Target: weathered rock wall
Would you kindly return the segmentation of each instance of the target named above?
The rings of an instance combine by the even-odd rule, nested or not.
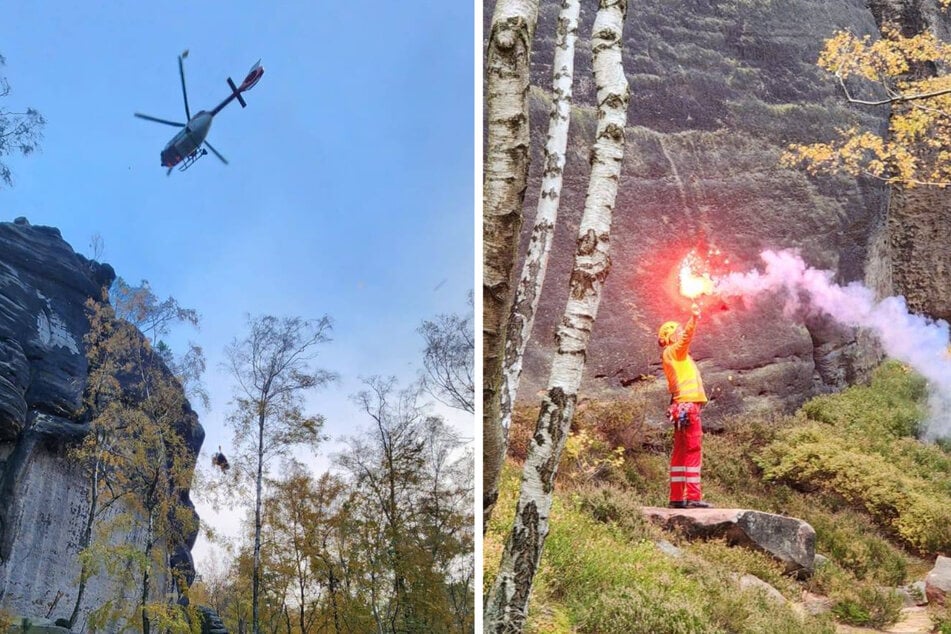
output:
[[[91,262],[76,254],[53,227],[30,227],[24,220],[13,223],[0,223],[0,363],[0,440],[15,439],[26,425],[28,412],[36,411],[67,418],[73,417],[80,408],[86,368],[82,337],[88,327],[84,312],[84,303],[88,297],[99,297],[101,286],[110,284],[115,275],[110,266]]]
[[[23,218],[11,223],[0,223],[0,607],[16,614],[54,619],[70,617],[80,569],[77,557],[86,512],[87,486],[65,456],[69,444],[83,437],[89,427],[80,406],[88,374],[83,339],[89,328],[84,305],[89,298],[98,298],[116,277],[111,267],[87,260],[74,252],[55,228],[32,226]],[[187,406],[177,427],[196,457],[205,435],[194,413]],[[95,606],[115,596],[118,590],[110,580],[98,575],[89,581],[84,606]],[[190,550],[196,535],[191,535],[187,543],[175,546],[172,561],[192,571]],[[134,543],[142,538],[134,531],[125,537]],[[164,580],[157,578],[155,587],[161,590]],[[84,611],[79,624],[86,623]]]
[[[912,310],[940,319],[951,321],[951,251],[948,247],[951,234],[951,197],[946,190],[924,187],[909,189],[895,188],[889,200],[886,229],[883,244],[883,255],[888,264],[894,292],[904,296]],[[923,31],[931,31],[945,42],[951,41],[951,21],[946,10],[940,10],[936,2],[917,0],[870,0],[869,5],[877,24],[898,24],[907,37]],[[911,71],[915,77],[933,76],[939,70],[930,64],[923,64]],[[940,69],[946,74],[949,69]]]
[[[637,383],[656,399],[658,420],[666,399],[656,342],[656,327],[666,319],[686,319],[690,302],[678,298],[672,277],[676,264],[692,246],[714,244],[730,256],[733,271],[757,267],[762,249],[797,248],[812,266],[833,271],[839,284],[860,280],[884,295],[924,286],[920,296],[951,301],[950,285],[938,293],[933,279],[907,265],[914,252],[896,248],[898,223],[916,249],[934,249],[911,224],[889,217],[891,193],[880,183],[835,176],[814,178],[777,164],[786,145],[829,138],[837,128],[857,124],[885,131],[888,108],[848,108],[834,80],[815,65],[823,41],[837,29],[848,28],[858,34],[878,35],[876,16],[864,1],[826,2],[822,0],[630,2],[624,34],[624,66],[632,90],[626,150],[612,236],[612,264],[590,346],[582,396],[618,395]],[[704,419],[714,424],[726,413],[755,409],[792,409],[816,393],[838,389],[863,377],[879,357],[874,340],[819,318],[783,315],[780,303],[763,302],[751,309],[719,303],[708,307],[693,347],[711,400]],[[576,62],[573,112],[561,208],[546,285],[526,359],[520,400],[533,402],[548,378],[554,331],[565,305],[576,235],[589,175],[589,153],[596,124],[589,38],[597,2],[583,0]],[[526,235],[533,219],[546,133],[555,24],[560,3],[548,0],[541,5],[533,53],[531,117],[533,161],[526,203]],[[488,26],[494,3],[488,2],[483,18]]]
[[[37,448],[17,487],[16,509],[11,530],[15,535],[9,555],[0,566],[0,604],[14,614],[55,619],[69,617],[73,608],[80,571],[77,555],[85,520],[87,489],[79,475],[70,466],[62,452]],[[88,608],[125,595],[131,603],[137,600],[137,588],[123,588],[102,575],[91,578],[83,600],[84,609],[74,631],[87,631],[86,620]],[[139,529],[134,529],[122,538],[127,543],[141,542],[144,537]],[[164,588],[165,576],[156,570],[155,588]],[[107,521],[126,508],[119,506],[103,518]]]

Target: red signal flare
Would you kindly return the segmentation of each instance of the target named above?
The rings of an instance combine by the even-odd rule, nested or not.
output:
[[[680,283],[679,288],[681,295],[690,299],[695,299],[702,295],[713,295],[715,283],[707,269],[706,262],[692,249],[681,262],[679,274]],[[719,255],[718,251],[709,255]]]

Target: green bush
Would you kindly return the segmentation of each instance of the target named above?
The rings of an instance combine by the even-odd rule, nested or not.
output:
[[[822,424],[811,423],[783,434],[757,457],[757,462],[763,470],[764,478],[787,483],[807,491],[821,491],[838,495],[850,504],[863,509],[881,526],[914,548],[926,553],[942,552],[951,548],[951,498],[937,492],[925,481],[907,474],[901,465],[880,455],[855,449],[853,443],[842,438]]]
[[[937,634],[951,634],[951,606],[945,606],[945,608],[932,616],[933,624],[933,631]]]
[[[880,584],[895,587],[906,583],[908,572],[907,556],[893,545],[878,535],[874,525],[869,521],[868,517],[852,510],[846,509],[836,513],[814,512],[809,515],[809,522],[817,532],[816,550],[832,560],[859,580],[872,580]]]
[[[832,612],[837,619],[848,624],[872,627],[880,627],[894,623],[898,618],[903,604],[899,595],[891,589],[885,588],[870,580],[859,581],[833,561],[820,568],[809,582],[808,586],[811,591],[827,596],[833,601]]]
[[[646,422],[647,402],[640,397],[609,401],[582,401],[577,407],[572,426],[577,429],[588,429],[612,448],[622,447],[626,450],[636,450],[649,441],[656,432]]]
[[[817,397],[804,404],[801,409],[802,413],[811,420],[828,424],[866,440],[890,442],[897,438],[917,435],[920,424],[926,413],[926,403],[927,383],[922,377],[910,371],[902,364],[893,361],[885,363],[874,372],[868,386],[855,386],[836,394]]]
[[[847,624],[877,628],[895,623],[899,617],[902,606],[902,598],[892,590],[865,585],[861,585],[845,592],[833,605],[832,612],[837,619]]]
[[[581,488],[571,494],[572,499],[580,512],[586,514],[599,523],[616,525],[628,541],[656,538],[661,532],[648,522],[642,513],[643,501],[627,492],[611,486]]]
[[[765,553],[747,548],[730,546],[721,540],[695,542],[689,545],[688,551],[705,561],[717,564],[719,568],[730,571],[738,575],[747,574],[754,576],[774,587],[790,600],[798,600],[800,591],[797,583],[784,573],[784,566]]]
[[[540,573],[553,596],[564,599],[568,604],[585,603],[611,589],[653,583],[663,583],[666,578],[682,584],[688,582],[672,574],[666,558],[650,540],[631,541],[621,528],[610,524],[600,524],[573,506],[556,503],[553,507],[551,529],[545,544],[543,559],[543,569]]]
[[[667,503],[669,489],[669,459],[665,453],[636,453],[628,456],[621,469],[626,487],[630,489],[629,496],[640,498],[647,505],[662,505]]]

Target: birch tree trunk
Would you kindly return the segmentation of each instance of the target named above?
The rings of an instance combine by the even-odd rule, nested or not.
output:
[[[505,327],[513,299],[512,285],[530,156],[528,94],[531,45],[537,20],[538,0],[499,0],[494,12],[486,57],[486,121],[487,139],[483,194],[483,459],[490,473],[499,468],[498,456],[505,440],[499,414]],[[483,508],[491,507],[495,501],[483,495]],[[485,470],[483,492],[491,490],[485,486]]]
[[[585,364],[587,346],[598,309],[603,285],[610,268],[609,247],[610,229],[622,165],[628,94],[628,87],[621,60],[622,28],[627,6],[626,0],[600,0],[592,37],[593,67],[597,87],[598,125],[584,212],[581,220],[567,306],[556,336],[557,347],[546,396],[542,400],[540,413],[524,467],[514,526],[508,536],[498,573],[486,602],[484,616],[485,632],[509,633],[523,631],[532,582],[538,566],[547,532],[556,472],[569,429]]]
[[[257,458],[255,482],[255,512],[252,577],[252,634],[260,634],[259,596],[260,592],[261,548],[263,480],[264,470],[264,430],[266,421],[265,408],[259,406],[258,425]],[[266,402],[266,390],[262,390],[261,403]]]
[[[499,479],[507,448],[507,436],[520,378],[524,351],[532,331],[534,319],[545,278],[548,260],[558,213],[570,119],[575,44],[580,10],[580,0],[563,0],[556,30],[556,45],[553,64],[552,99],[548,136],[546,143],[543,177],[533,230],[511,312],[506,329],[500,416],[503,437],[497,458],[492,464],[492,472],[486,474],[485,489],[493,503],[483,507],[484,527],[490,519],[497,493]]]

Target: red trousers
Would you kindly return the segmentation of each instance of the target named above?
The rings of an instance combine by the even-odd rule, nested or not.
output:
[[[700,413],[700,403],[675,403],[670,406],[669,414],[674,426],[674,440],[670,468],[670,501],[674,502],[702,500],[701,486],[702,440],[703,434]]]

